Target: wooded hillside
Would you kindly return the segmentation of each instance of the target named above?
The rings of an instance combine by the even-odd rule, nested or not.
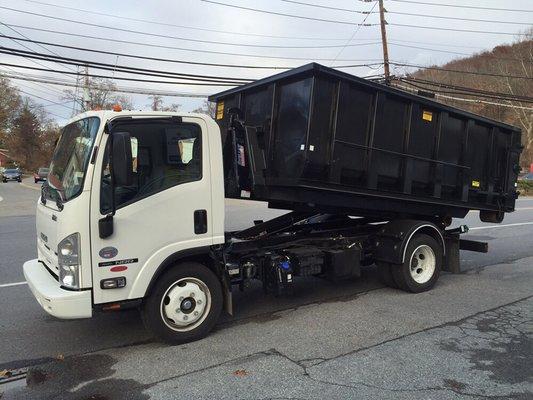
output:
[[[492,51],[483,53],[470,57],[455,60],[444,65],[437,66],[407,74],[394,84],[404,88],[414,90],[421,89],[434,92],[438,101],[522,128],[523,143],[525,147],[520,163],[525,167],[533,163],[533,30],[528,35],[522,40],[509,45],[495,47]],[[465,71],[470,73],[463,73],[459,71]]]

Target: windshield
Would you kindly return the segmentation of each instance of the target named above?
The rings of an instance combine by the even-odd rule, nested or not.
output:
[[[63,128],[51,162],[48,183],[49,187],[56,190],[60,195],[63,201],[67,201],[78,195],[82,190],[85,174],[98,128],[100,123],[99,118],[95,117],[89,117],[70,124]]]
[[[39,174],[47,174],[49,171],[49,169],[47,168],[40,168],[38,171]]]
[[[8,169],[4,171],[7,173],[17,173],[19,172],[18,169]]]

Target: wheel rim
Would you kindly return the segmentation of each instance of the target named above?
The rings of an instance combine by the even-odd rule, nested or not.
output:
[[[430,246],[426,245],[422,245],[417,247],[412,254],[410,262],[410,270],[411,276],[416,283],[422,284],[426,283],[433,277],[436,267],[436,258],[435,254],[433,250]]]
[[[206,284],[197,278],[187,277],[179,280],[174,283],[167,289],[162,298],[160,308],[162,318],[165,324],[172,330],[182,332],[191,330],[202,324],[209,313],[211,306],[211,294]]]

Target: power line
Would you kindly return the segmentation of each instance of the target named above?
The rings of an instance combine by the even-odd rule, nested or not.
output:
[[[50,106],[53,105],[62,106],[70,110],[70,107],[65,106],[66,103],[70,103],[71,101],[60,103],[62,102],[56,102],[42,97],[34,94],[29,93],[21,89],[18,89],[18,91],[32,97],[38,98],[38,99],[52,103],[46,106]]]
[[[473,103],[492,105],[503,107],[511,108],[522,109],[530,111],[533,111],[533,107],[528,107],[510,104],[507,104],[498,102],[494,102],[476,99],[470,99],[451,96],[444,95],[436,93],[434,97],[445,99],[464,102]],[[418,93],[418,90],[400,85],[395,85],[395,87],[414,93]]]
[[[424,14],[410,13],[394,11],[387,11],[387,13],[392,14],[411,16],[440,19],[465,21],[491,23],[508,24],[517,25],[528,26],[532,25],[530,23],[511,21],[493,20],[481,19],[458,17],[442,16],[436,15]]]
[[[80,59],[66,57],[45,55],[44,53],[31,52],[0,46],[0,53],[18,56],[34,58],[42,60],[53,60],[61,64],[78,65],[86,65],[94,68],[120,72],[125,72],[134,74],[165,77],[172,77],[189,80],[200,80],[221,82],[242,83],[249,83],[251,79],[227,77],[221,76],[206,75],[179,73],[149,69],[132,67],[98,62]]]
[[[251,65],[199,62],[137,55],[101,50],[97,50],[84,47],[78,47],[50,42],[19,38],[0,34],[1,38],[12,39],[62,48],[105,54],[116,56],[175,63],[219,67],[239,68],[248,69],[269,69],[276,70],[293,68],[295,66],[257,65]],[[203,52],[212,53],[209,51],[203,51],[191,49],[187,49],[137,42],[123,41],[115,39],[90,36],[58,31],[42,29],[24,26],[13,25],[20,28],[41,31],[63,35],[124,43],[152,47],[160,47],[168,49]],[[469,53],[457,52],[422,47],[403,45],[397,43],[404,43],[425,44],[435,46],[469,48],[481,51],[480,47],[454,44],[445,44],[395,39],[392,43],[398,46],[405,47],[469,56]],[[213,52],[216,54],[222,54],[242,56],[262,58],[270,58],[300,60],[311,60],[307,58],[266,57],[259,55],[250,55],[235,53]],[[374,42],[360,44],[360,46],[373,45],[381,43],[376,41]],[[318,61],[332,61],[335,59],[328,59],[314,58]],[[344,61],[376,61],[377,59],[365,60],[341,60]],[[523,61],[519,59],[505,58],[498,57],[498,59],[513,60]],[[351,40],[359,40],[355,38]]]
[[[3,23],[1,20],[0,23],[20,36],[22,36],[22,38],[21,38],[10,36],[9,39],[18,45],[28,50],[33,51],[30,47],[20,42],[23,41],[32,40],[27,37],[8,25]],[[29,58],[28,59],[29,61],[39,66],[47,68],[48,66],[44,64],[38,62]]]
[[[0,9],[4,9],[10,11],[55,20],[87,26],[89,26],[123,32],[161,38],[170,39],[193,42],[196,43],[211,44],[232,46],[241,47],[264,48],[297,49],[312,49],[335,48],[343,47],[341,45],[331,45],[309,46],[290,46],[270,45],[248,44],[229,42],[207,40],[187,38],[178,36],[167,35],[129,29],[115,27],[92,23],[85,21],[81,21],[38,13],[11,8],[10,7],[0,6]],[[357,25],[351,23],[349,25]]]
[[[284,69],[282,70],[293,68],[289,66],[259,66],[236,64],[210,63],[189,61],[173,59],[145,56],[101,50],[97,50],[84,47],[80,47],[61,44],[49,42],[23,39],[18,39],[34,43],[38,43],[61,48],[76,50],[109,55],[148,60],[184,64],[208,66],[237,68],[254,69]],[[10,36],[0,34],[0,38],[4,37],[5,38],[11,39]],[[377,44],[380,42],[367,43],[369,44]]]
[[[338,58],[355,37],[361,28],[375,8],[377,3],[376,3],[372,6],[371,11],[367,13],[362,21],[362,23],[358,25],[351,37],[337,54],[335,57],[335,60],[339,59]]]
[[[18,35],[26,39],[29,39],[29,37],[28,37],[14,29],[14,28],[0,21],[0,25],[1,24],[5,26],[9,29],[14,32]],[[52,51],[53,50],[48,49],[45,47],[38,44],[36,45],[51,54],[59,55],[59,54]],[[27,47],[19,43],[19,45],[20,45],[28,49]],[[30,47],[29,50],[32,50]]]
[[[79,34],[48,29],[9,24],[11,26],[35,31],[52,33],[61,35],[106,41],[117,43],[130,44],[154,48],[168,49],[192,52],[210,54],[227,55],[263,59],[293,60],[304,61],[314,60],[315,61],[333,61],[333,58],[307,57],[275,56],[271,56],[262,54],[253,54],[206,50],[194,49],[171,46],[161,45],[151,43],[139,42],[94,36],[90,35]],[[344,59],[336,61],[351,62],[364,62],[379,61],[379,59]]]
[[[492,34],[504,35],[517,36],[525,36],[528,34],[522,33],[505,32],[497,31],[473,30],[468,29],[452,28],[437,27],[408,24],[392,23],[387,24],[393,26],[406,27],[420,29],[438,30],[445,31],[464,32],[469,33]],[[205,1],[207,0],[202,0]]]
[[[404,81],[410,81],[418,83],[425,85],[433,86],[455,90],[469,91],[470,93],[483,94],[502,97],[511,97],[519,101],[526,101],[533,102],[533,97],[516,95],[511,93],[493,92],[489,90],[478,89],[465,86],[461,86],[443,82],[431,81],[425,79],[417,78],[410,76],[397,78]]]
[[[426,14],[408,13],[402,12],[385,10],[388,14],[393,14],[422,17],[429,18],[448,19],[453,20],[457,20],[478,22],[497,23],[506,24],[523,25],[527,26],[532,25],[529,23],[525,23],[513,21],[491,20],[481,19],[466,18],[460,17],[452,17]],[[360,11],[344,8],[340,8],[298,1],[288,0],[280,0],[287,3],[292,3],[316,8],[334,10],[362,14],[368,14],[368,12]]]
[[[249,79],[222,77],[176,73],[123,66],[115,64],[102,63],[64,57],[56,57],[45,55],[41,53],[31,53],[7,48],[0,46],[0,53],[16,56],[35,58],[41,60],[49,60],[53,59],[60,63],[64,63],[72,65],[86,65],[93,68],[136,75],[151,76],[190,80],[190,83],[184,82],[178,82],[181,84],[202,85],[197,81],[204,82],[206,86],[213,82],[215,87],[218,84],[240,85],[252,81]],[[357,65],[352,65],[349,67],[365,67],[372,68],[372,64],[361,64]],[[47,69],[35,68],[33,69],[61,73],[61,71]],[[33,68],[19,65],[5,64],[0,65],[10,65],[22,68]],[[105,77],[111,79],[120,79],[127,80],[127,78],[112,77]],[[173,82],[151,81],[145,82],[168,83],[175,83]],[[378,63],[374,65],[380,65],[383,63]],[[77,71],[75,74],[78,75]]]
[[[517,9],[502,8],[486,7],[477,6],[463,5],[447,4],[427,2],[408,0],[387,0],[389,1],[400,2],[405,3],[420,4],[435,6],[448,7],[458,8],[475,9],[485,10],[513,12],[521,12],[532,13],[533,10]],[[359,0],[364,1],[366,0]]]
[[[136,94],[151,95],[158,95],[172,97],[199,98],[207,98],[209,94],[201,94],[154,90],[150,90],[139,88],[114,87],[106,89],[111,92]],[[37,82],[66,87],[70,87],[91,88],[84,85],[78,85],[68,82],[49,79],[45,79],[41,77],[21,73],[14,75],[4,73],[0,75],[10,79],[32,82]]]
[[[206,32],[227,34],[250,37],[260,37],[280,39],[311,40],[316,41],[343,41],[347,38],[334,38],[312,37],[282,36],[244,32],[240,32],[220,30],[173,24],[150,20],[129,17],[122,15],[118,15],[71,7],[34,0],[22,0],[27,2],[70,10],[73,11],[115,18],[122,20],[127,20],[136,22],[140,22],[162,26],[172,27],[186,29],[202,31]]]
[[[491,73],[486,72],[464,71],[438,67],[417,65],[416,64],[412,64],[396,62],[390,62],[390,64],[397,66],[410,67],[422,69],[426,69],[433,70],[448,72],[463,74],[477,75],[482,76],[502,77],[506,78],[517,79],[532,80],[532,78],[526,76],[512,75],[507,75]],[[344,66],[345,69],[350,66]]]
[[[274,15],[293,18],[307,20],[322,22],[350,25],[355,26],[360,24],[354,23],[353,22],[333,20],[318,18],[297,15],[277,12],[259,9],[229,4],[216,1],[208,0],[200,0],[206,3],[208,3],[249,11]],[[376,26],[379,24],[366,24],[362,26]]]
[[[164,84],[183,85],[208,86],[238,86],[238,84],[233,83],[191,82],[167,81],[151,80],[135,78],[120,77],[95,74],[91,74],[88,76],[95,78],[99,78],[111,80],[119,80],[139,82]],[[50,69],[41,68],[7,63],[0,63],[0,65],[33,70],[48,72],[78,75],[78,72],[68,72]]]
[[[56,96],[64,94],[59,90],[52,86],[43,83],[33,82],[32,84],[36,86],[41,87],[46,89],[46,91],[42,89],[38,89],[44,93],[56,95]],[[10,71],[12,73],[17,73],[19,72],[9,67],[5,67],[2,69],[0,69],[0,77],[2,74],[2,72]],[[8,75],[10,73],[8,72],[7,72]]]
[[[329,6],[315,4],[298,1],[290,0],[280,0],[284,2],[296,4],[312,7],[324,9],[328,9],[332,10],[341,11],[360,14],[369,14],[376,13],[378,12],[369,11],[371,12],[366,11],[362,11],[344,8],[333,7]]]
[[[307,17],[291,14],[280,13],[271,11],[253,8],[234,5],[211,0],[200,0],[204,2],[223,6],[257,12],[282,16],[312,20],[323,22],[352,25],[357,25],[359,24],[345,21],[340,21],[317,18]],[[389,23],[389,25],[414,28],[427,29],[451,31],[461,32],[490,34],[513,35],[525,36],[526,34],[522,33],[502,32],[463,29],[455,28],[432,27],[415,25],[394,23]],[[376,26],[379,24],[365,24],[362,26]]]
[[[400,44],[395,41],[391,41],[390,44],[400,47],[417,49],[426,50],[436,52],[440,52],[444,53],[461,55],[469,57],[473,57],[475,54],[444,50],[430,48],[418,46]],[[529,59],[512,58],[500,57],[481,53],[483,57],[500,60],[510,61],[533,62],[533,59],[527,60]]]
[[[483,49],[478,46],[473,46],[455,43],[453,44],[448,44],[429,42],[407,40],[406,40],[393,39],[397,42],[404,43],[410,43],[427,45],[445,47],[467,48],[472,49],[481,50]]]
[[[42,86],[37,83],[22,83],[18,82],[17,85],[25,87],[31,90],[37,91],[45,94],[46,95],[50,95],[54,96],[63,95],[63,92],[54,88],[49,88],[43,85]],[[40,87],[43,87],[47,89],[45,90],[41,89]],[[31,85],[39,86],[38,87],[30,86]],[[11,71],[16,71],[12,69]]]
[[[396,77],[395,79],[422,90],[429,90],[433,92],[439,93],[452,94],[458,94],[471,96],[484,98],[505,100],[517,102],[533,103],[533,97],[517,96],[502,93],[474,90],[470,88],[459,87],[455,87],[456,89],[452,90],[428,89],[427,86],[448,87],[448,86],[440,84],[424,83],[425,87],[412,82],[417,82],[413,79],[400,77]]]

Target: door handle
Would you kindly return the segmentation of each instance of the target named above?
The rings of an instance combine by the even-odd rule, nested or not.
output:
[[[195,234],[202,234],[206,233],[208,229],[207,224],[207,211],[205,210],[195,210],[194,213],[194,230]]]

